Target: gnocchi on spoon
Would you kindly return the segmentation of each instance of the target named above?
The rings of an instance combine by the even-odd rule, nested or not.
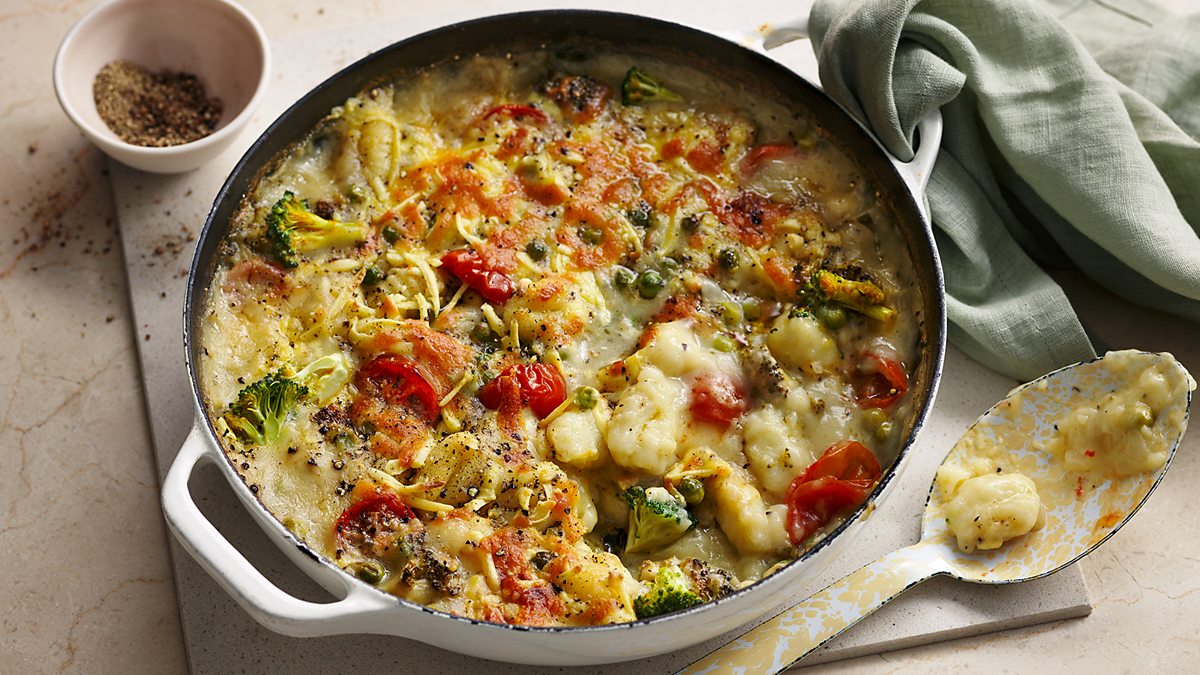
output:
[[[973,583],[1012,583],[1040,578],[1072,564],[1104,542],[1134,514],[1161,480],[1185,430],[1195,381],[1170,354],[1121,351],[1058,370],[1015,389],[976,421],[950,451],[934,479],[923,517],[920,542],[883,556],[764,623],[685,669],[685,673],[731,672],[778,673],[919,582],[942,574]]]

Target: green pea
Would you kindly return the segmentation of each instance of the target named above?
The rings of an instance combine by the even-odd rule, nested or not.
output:
[[[355,185],[349,188],[348,193],[349,200],[353,203],[358,203],[363,201],[367,196],[363,187],[359,185]]]
[[[649,269],[642,272],[637,281],[639,295],[645,299],[651,299],[657,296],[666,286],[666,281],[660,273],[654,270]]]
[[[473,328],[470,335],[473,341],[485,347],[493,347],[499,344],[500,340],[500,336],[495,333],[487,323],[480,323]]]
[[[367,440],[371,438],[376,432],[376,426],[371,421],[364,421],[356,427],[356,430],[362,439]]]
[[[580,229],[579,233],[580,237],[585,243],[593,245],[598,244],[604,239],[604,232],[600,228],[589,226],[585,226]]]
[[[633,271],[623,266],[616,266],[613,274],[612,281],[614,286],[620,289],[627,289],[634,283],[637,277]]]
[[[734,351],[736,347],[736,342],[728,336],[724,334],[718,334],[714,339],[712,345],[715,350],[726,353]]]
[[[1129,415],[1131,419],[1131,426],[1151,426],[1154,422],[1154,417],[1153,412],[1149,406],[1139,401],[1129,409]]]
[[[761,307],[757,302],[747,301],[741,304],[742,313],[746,321],[758,321],[761,317]]]
[[[814,309],[814,313],[818,320],[827,327],[832,330],[836,330],[844,326],[847,319],[847,315],[845,309],[840,306],[831,304],[823,304]]]
[[[702,216],[698,214],[692,214],[682,219],[680,224],[682,229],[686,232],[693,232],[697,230],[702,222]]]
[[[389,226],[383,228],[381,234],[385,241],[389,243],[395,243],[400,237],[400,232]]]
[[[888,422],[888,416],[886,412],[878,408],[870,408],[863,411],[862,416],[865,427],[869,429],[877,429],[882,425]]]
[[[667,272],[674,272],[678,270],[681,265],[679,261],[674,258],[666,257],[661,261],[660,265],[663,270]]]
[[[631,223],[636,226],[644,229],[650,227],[652,216],[651,207],[644,201],[642,201],[635,207],[626,212],[626,216]]]
[[[540,240],[532,240],[526,245],[525,250],[528,255],[535,261],[541,261],[548,255],[548,248],[546,244]]]
[[[595,388],[587,386],[580,386],[574,391],[573,401],[576,406],[582,410],[592,410],[598,403],[600,394]]]
[[[696,478],[690,476],[684,478],[675,486],[677,491],[684,499],[687,505],[694,506],[702,502],[705,496],[705,490],[702,482]]]
[[[725,302],[721,304],[721,315],[725,324],[732,327],[741,324],[743,317],[742,308],[738,303],[732,302]]]
[[[886,440],[891,435],[893,428],[893,423],[889,421],[879,425],[875,432],[875,436],[877,440],[882,441]]]
[[[385,277],[384,272],[375,266],[369,266],[367,268],[362,281],[362,286],[373,286],[379,284]]]
[[[719,252],[717,257],[720,266],[727,270],[733,270],[738,266],[740,257],[736,249],[730,248],[725,248]]]
[[[379,562],[372,560],[355,562],[347,566],[347,570],[359,579],[372,585],[377,585],[383,581],[386,576],[386,569]]]

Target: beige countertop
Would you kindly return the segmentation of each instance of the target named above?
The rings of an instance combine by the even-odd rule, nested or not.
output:
[[[4,215],[0,232],[0,412],[0,572],[0,672],[181,672],[186,663],[139,370],[136,342],[149,337],[131,317],[123,259],[105,161],[58,109],[49,78],[54,49],[64,33],[94,2],[41,3],[30,0],[2,0],[0,8],[0,201]],[[1191,433],[1159,491],[1137,518],[1083,565],[1095,607],[1090,617],[829,664],[805,672],[958,671],[967,668],[1027,673],[1076,669],[1103,672],[1184,672],[1200,657],[1200,524],[1194,486],[1200,481],[1200,441]],[[1133,307],[1072,276],[1063,280],[1086,320],[1109,344],[1175,352],[1194,372],[1200,372],[1200,326]],[[272,35],[317,23],[334,4],[303,0],[274,11],[266,0],[245,2]],[[370,19],[396,9],[389,2],[338,2],[339,20]],[[185,269],[187,261],[170,258],[170,241],[163,251],[145,250]],[[1195,9],[1192,0],[1173,0],[1177,10]]]

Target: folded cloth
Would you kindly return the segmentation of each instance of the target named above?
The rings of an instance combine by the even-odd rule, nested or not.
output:
[[[914,126],[928,112],[941,107],[946,130],[927,194],[946,279],[950,340],[981,363],[1020,379],[1031,379],[1051,369],[1093,356],[1093,349],[1063,290],[1041,269],[1073,265],[1122,298],[1198,320],[1200,315],[1200,97],[1200,16],[1174,17],[1145,0],[817,0],[809,19],[824,89],[873,130],[890,152],[905,162],[913,156]]]

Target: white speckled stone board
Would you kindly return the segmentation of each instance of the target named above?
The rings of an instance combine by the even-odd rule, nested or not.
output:
[[[304,28],[297,11],[287,33],[272,30],[281,20],[269,21],[275,68],[266,102],[237,146],[199,171],[177,176],[147,175],[110,162],[111,180],[121,227],[133,309],[138,328],[142,370],[160,475],[165,473],[193,422],[181,335],[184,286],[196,235],[218,188],[242,152],[277,114],[316,83],[371,50],[416,32],[464,18],[528,7],[548,7],[548,3],[507,3],[467,1],[453,14],[404,9],[398,4],[379,9],[381,19],[366,25],[339,25],[338,10],[317,11],[318,3],[296,3],[322,22],[319,31]],[[368,635],[297,639],[274,634],[256,624],[173,542],[173,557],[183,626],[192,672],[335,672],[351,662],[358,672],[391,672],[395,669],[427,673],[528,672],[534,669],[477,660],[400,638]],[[1018,586],[988,587],[936,579],[909,592],[808,658],[810,664],[1084,615],[1091,610],[1081,571],[1074,567],[1048,578]],[[897,490],[871,517],[855,545],[812,586],[774,600],[779,605],[802,598],[883,553],[916,542],[926,490],[939,461],[970,422],[1014,385],[950,348],[939,399]],[[310,600],[329,599],[326,593],[296,570],[258,530],[215,470],[201,471],[191,484],[195,499],[218,527],[266,576],[288,591]],[[747,27],[793,14],[797,4],[775,0],[756,5],[753,17],[731,3],[702,3],[713,10],[697,15],[696,4],[648,7],[635,1],[607,2],[603,6],[720,28]],[[692,649],[631,664],[577,669],[581,673],[658,673],[674,671],[733,637],[732,633]],[[806,42],[779,49],[780,60],[815,79],[815,63]],[[245,4],[261,16],[272,10],[270,3],[250,0]]]

